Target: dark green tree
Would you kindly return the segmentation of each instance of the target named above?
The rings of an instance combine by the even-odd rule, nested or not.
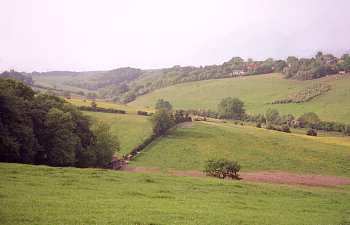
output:
[[[152,115],[151,119],[153,126],[153,131],[155,135],[159,136],[165,134],[165,132],[173,126],[175,125],[175,122],[173,117],[171,113],[168,111],[164,109],[159,109]]]
[[[160,99],[156,102],[155,109],[158,110],[163,109],[167,111],[171,111],[172,109],[172,105],[170,104],[171,103],[162,99]]]
[[[279,114],[278,110],[269,108],[266,112],[265,115],[267,125],[268,124],[279,124],[281,119]]]
[[[228,98],[224,98],[219,104],[218,107],[218,111],[219,115],[221,118],[230,119],[235,119],[239,120],[243,118],[245,114],[244,104],[241,100],[237,98],[227,97]]]

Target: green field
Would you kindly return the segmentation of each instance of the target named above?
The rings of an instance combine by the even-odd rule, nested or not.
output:
[[[350,137],[312,137],[300,134],[291,134],[274,131],[248,126],[235,125],[231,123],[213,123],[195,122],[192,127],[188,127],[178,128],[163,138],[159,139],[146,148],[130,165],[134,166],[157,167],[165,169],[169,168],[183,170],[203,170],[205,161],[212,158],[224,158],[237,160],[241,165],[243,171],[276,170],[288,171],[300,173],[329,174],[329,175],[350,176]]]
[[[222,225],[227,224],[275,224],[294,225],[346,224],[350,223],[350,186],[334,188],[312,188],[292,187],[280,185],[256,184],[240,181],[226,181],[210,178],[171,177],[162,175],[139,174],[93,169],[57,168],[50,167],[0,163],[0,224],[4,225],[61,224],[96,224],[100,225],[109,224],[165,224],[218,224]]]
[[[152,112],[152,110],[143,108],[138,108],[131,106],[130,106],[123,104],[118,104],[113,102],[109,102],[100,100],[96,100],[97,107],[105,108],[109,108],[123,110],[127,112],[129,114],[136,114],[138,110],[146,111],[148,112]],[[64,99],[67,101],[77,106],[91,106],[91,104],[92,100],[87,100],[89,99],[84,100],[84,99],[73,98],[71,99]]]
[[[118,138],[120,142],[121,147],[120,152],[121,155],[129,153],[135,146],[142,143],[145,138],[149,137],[152,133],[152,129],[149,117],[127,114],[101,113],[103,112],[84,112],[84,114],[91,116],[91,117],[105,122],[111,126],[112,131]]]
[[[220,100],[228,96],[241,98],[245,103],[248,113],[263,113],[269,108],[276,108],[283,114],[291,113],[298,116],[305,112],[316,112],[323,120],[350,123],[350,76],[338,80],[333,77],[316,80],[306,81],[300,81],[284,79],[281,74],[269,74],[262,75],[234,78],[210,80],[186,83],[156,90],[146,95],[140,96],[133,102],[129,103],[130,106],[141,107],[152,107],[158,99],[162,98],[171,102],[175,108],[190,109],[211,109],[215,110]],[[291,94],[296,93],[312,85],[317,82],[324,82],[331,85],[332,90],[306,103],[275,105],[268,104],[275,100],[284,98]]]

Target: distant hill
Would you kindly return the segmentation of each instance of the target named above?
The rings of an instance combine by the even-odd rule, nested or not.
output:
[[[135,68],[126,67],[105,71],[88,71],[84,72],[64,71],[55,71],[39,73],[35,72],[27,74],[33,77],[34,82],[38,85],[72,91],[78,91],[86,93],[92,92],[96,93],[98,97],[123,103],[127,103],[135,100],[138,96],[142,96],[155,90],[183,83],[197,81],[218,79],[272,73],[281,73],[286,78],[300,80],[310,80],[320,78],[329,75],[333,75],[339,72],[350,72],[350,56],[346,54],[339,58],[329,54],[325,54],[318,52],[315,57],[309,58],[299,58],[292,56],[287,58],[287,60],[275,60],[271,58],[261,61],[255,61],[251,59],[245,60],[239,57],[234,57],[230,60],[219,65],[212,65],[196,67],[192,66],[174,66],[170,68],[143,70]]]
[[[0,74],[0,78],[11,78],[22,81],[23,82],[29,85],[31,85],[33,84],[33,80],[32,80],[31,76],[27,76],[22,73],[14,71],[15,70],[10,70],[12,71],[5,71],[1,73]]]

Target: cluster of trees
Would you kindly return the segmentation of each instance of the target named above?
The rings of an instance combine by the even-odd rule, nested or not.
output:
[[[110,131],[109,126],[100,122],[92,122],[89,118],[85,116],[74,106],[57,97],[45,94],[37,94],[32,89],[21,82],[10,79],[0,79],[0,161],[7,162],[17,162],[33,164],[42,164],[54,166],[100,167],[104,166],[110,162],[115,151],[119,149],[118,140],[114,137]]]
[[[323,54],[322,52],[318,52],[315,57],[309,58],[302,58],[298,59],[297,57],[291,56],[287,58],[286,62],[287,66],[284,67],[283,72],[285,74],[286,78],[290,78],[302,80],[307,80],[319,78],[324,76],[329,75],[335,74],[341,71],[346,72],[350,72],[350,58],[349,54],[345,54],[340,58],[335,57],[331,54]]]
[[[212,176],[224,179],[227,177],[229,177],[233,179],[239,179],[239,176],[238,171],[239,173],[241,166],[237,163],[239,162],[224,159],[221,159],[217,160],[208,160],[206,163],[204,171],[208,176]]]
[[[162,99],[159,99],[157,102],[155,107],[156,111],[152,116],[151,119],[153,126],[153,132],[156,136],[160,136],[166,133],[167,129],[168,130],[176,124],[189,121],[192,121],[192,118],[183,110],[178,110],[174,111],[172,110],[172,106],[169,102]]]
[[[257,127],[265,127],[265,128],[289,133],[291,127],[296,128],[308,128],[316,130],[333,131],[338,132],[342,132],[346,135],[350,135],[350,125],[342,123],[337,122],[325,121],[320,120],[320,119],[316,113],[312,112],[305,113],[299,117],[295,117],[294,115],[290,114],[285,115],[281,115],[277,109],[273,109],[269,108],[265,114],[257,114],[255,115],[247,114],[244,106],[244,102],[237,98],[228,97],[223,99],[218,105],[218,110],[217,112],[206,110],[187,110],[186,112],[190,114],[213,118],[239,120],[249,122],[253,122],[257,124]]]
[[[290,127],[297,128],[307,128],[315,130],[315,131],[320,130],[327,131],[342,132],[346,135],[350,135],[350,125],[342,123],[336,122],[322,121],[316,113],[312,112],[305,113],[297,118],[291,114],[286,115],[282,115],[275,109],[268,109],[264,115],[260,114],[256,115],[246,115],[245,120],[251,122],[257,122],[257,127],[261,127],[264,125],[265,128],[270,129],[277,130],[285,132],[290,132]]]
[[[244,102],[237,98],[228,97],[223,99],[222,100],[218,106],[218,114],[220,118],[227,119],[242,120],[245,116]]]

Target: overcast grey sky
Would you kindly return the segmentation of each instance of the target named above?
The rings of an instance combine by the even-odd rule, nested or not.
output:
[[[178,65],[197,65],[220,64],[234,56],[250,57],[257,59],[270,57],[283,58],[289,55],[309,56],[320,50],[338,54],[350,50],[350,1],[346,0],[228,0],[197,0],[169,0],[133,0],[129,1],[107,0],[0,0],[0,70],[13,69],[22,71],[75,70],[101,70],[127,66],[142,68],[157,68]]]

